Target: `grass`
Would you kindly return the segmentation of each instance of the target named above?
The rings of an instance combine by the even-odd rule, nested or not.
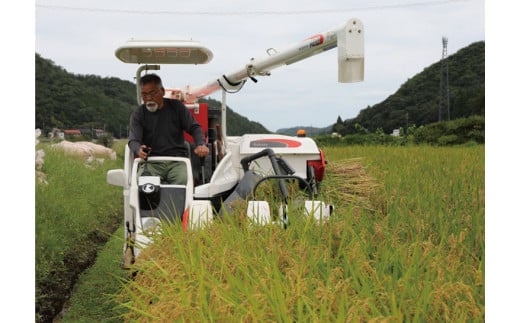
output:
[[[329,223],[321,226],[295,214],[290,214],[291,224],[286,231],[277,226],[257,227],[242,226],[232,221],[217,223],[207,230],[185,233],[177,227],[168,227],[154,245],[147,248],[137,262],[139,274],[125,285],[117,300],[128,309],[124,319],[141,321],[160,320],[219,321],[225,320],[246,321],[407,321],[415,322],[460,321],[484,321],[484,146],[439,148],[429,147],[357,147],[325,148],[330,163],[321,194],[336,205],[336,214]]]
[[[63,323],[72,322],[76,323],[85,322],[120,322],[124,309],[118,306],[115,301],[115,297],[120,291],[122,286],[121,282],[128,277],[128,271],[121,269],[120,265],[121,261],[121,253],[123,241],[123,227],[121,226],[114,234],[97,256],[95,264],[80,275],[77,283],[74,287],[72,296],[68,302],[66,311],[59,317],[55,318],[53,322],[59,322]]]
[[[121,222],[122,213],[119,189],[106,184],[106,173],[108,169],[120,167],[120,161],[105,160],[103,164],[86,164],[83,158],[65,155],[63,151],[52,149],[49,143],[40,143],[37,148],[45,150],[44,164],[42,171],[46,174],[47,184],[37,182],[35,192],[35,258],[36,271],[35,283],[36,321],[47,321],[53,318],[69,294],[79,274],[94,262],[99,247],[103,246],[111,234]]]

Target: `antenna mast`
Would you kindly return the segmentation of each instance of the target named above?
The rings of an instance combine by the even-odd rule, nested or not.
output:
[[[450,106],[449,83],[448,67],[447,56],[447,45],[448,41],[447,37],[442,37],[443,50],[442,53],[440,75],[440,92],[439,99],[438,122],[442,121],[443,110],[446,110],[447,114],[447,120],[450,121]]]

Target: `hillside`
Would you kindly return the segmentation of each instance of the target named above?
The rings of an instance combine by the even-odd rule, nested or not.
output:
[[[99,128],[111,133],[116,138],[125,137],[131,113],[136,106],[135,95],[135,83],[112,77],[104,78],[94,75],[79,75],[70,73],[50,60],[42,57],[36,52],[35,77],[35,125],[46,134],[54,128],[66,129],[81,128]],[[229,135],[240,135],[251,131],[263,133],[269,132],[266,128],[257,122],[253,122],[238,114],[228,107],[227,112],[227,127]],[[222,104],[218,100],[209,99],[201,102],[208,102],[209,106],[216,108]]]
[[[306,131],[307,136],[311,136],[310,137],[318,135],[323,134],[331,133],[332,129],[332,125],[326,127],[320,128],[308,126],[300,126],[288,128],[283,128],[276,130],[276,133],[281,134],[290,135],[294,135],[296,134],[298,130],[302,129]]]
[[[271,133],[264,126],[259,123],[255,121],[251,121],[247,118],[235,112],[227,106],[226,116],[227,120],[227,134],[231,136],[240,136],[247,133]],[[203,102],[208,103],[208,109],[216,109],[220,110],[222,104],[220,101],[210,98],[206,99],[200,99],[199,102]]]
[[[36,127],[42,128],[45,134],[55,127],[64,129],[71,128],[102,128],[111,133],[116,137],[125,137],[130,114],[135,107],[135,83],[112,77],[104,78],[93,75],[78,75],[72,74],[36,53]],[[278,129],[277,133],[294,135],[298,129],[306,129],[308,135],[312,136],[333,131],[343,135],[356,133],[360,130],[374,132],[380,127],[387,134],[392,133],[393,129],[406,128],[411,125],[420,126],[438,121],[438,108],[440,76],[440,62],[436,62],[406,81],[398,90],[383,101],[360,111],[357,117],[343,121],[339,115],[336,123],[324,128],[313,128],[304,126]],[[452,120],[476,115],[485,116],[485,43],[481,41],[472,44],[447,57],[449,73],[450,113]],[[227,127],[229,135],[241,135],[245,133],[269,133],[265,127],[238,114],[228,107],[227,112]],[[211,108],[220,108],[221,102],[210,98],[200,102],[207,102]]]
[[[128,123],[130,114],[135,105],[135,84],[115,78],[103,78],[93,75],[75,75],[68,72],[60,66],[55,65],[53,61],[43,58],[36,53],[35,72],[35,125],[43,130],[43,133],[47,133],[55,127],[60,129],[81,128],[103,128],[119,137],[120,127],[125,130]]]
[[[333,130],[343,135],[356,133],[360,129],[374,133],[376,129],[381,128],[386,133],[392,133],[392,130],[413,125],[419,126],[439,121],[438,116],[440,77],[441,65],[440,61],[431,65],[404,83],[396,92],[380,103],[368,107],[363,110],[354,119],[342,120],[339,116],[337,121],[333,126]],[[481,41],[472,44],[447,57],[449,76],[450,108],[451,120],[476,115],[484,116],[485,112],[485,43]]]

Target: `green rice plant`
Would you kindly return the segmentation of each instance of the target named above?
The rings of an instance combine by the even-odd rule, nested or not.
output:
[[[324,150],[329,161],[325,179],[320,185],[321,199],[335,204],[335,212],[328,223],[319,224],[291,209],[289,227],[285,229],[278,225],[259,226],[242,224],[245,210],[239,208],[224,221],[217,221],[205,230],[184,232],[178,224],[163,225],[161,232],[142,253],[135,265],[137,275],[126,283],[117,300],[128,311],[123,315],[126,321],[242,321],[250,322],[281,321],[343,322],[380,321],[398,322],[484,321],[484,146],[467,147],[362,147],[328,147]],[[276,186],[260,193],[267,197],[276,191]],[[270,203],[278,203],[274,198]]]
[[[441,320],[445,321],[462,320],[483,321],[484,309],[484,146],[446,148],[421,146],[417,147],[353,147],[343,150],[332,149],[327,153],[362,157],[369,172],[383,184],[379,206],[380,211],[370,218],[366,218],[358,231],[370,249],[374,268],[392,283],[397,304],[406,320]]]

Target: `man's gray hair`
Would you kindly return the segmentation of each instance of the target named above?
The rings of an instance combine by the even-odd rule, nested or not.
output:
[[[149,83],[155,83],[157,86],[162,87],[162,81],[160,77],[156,74],[152,73],[153,74],[147,74],[141,77],[140,80],[140,86],[142,86]]]

